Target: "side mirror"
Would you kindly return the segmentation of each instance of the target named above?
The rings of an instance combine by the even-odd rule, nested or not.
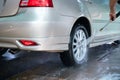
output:
[[[117,2],[120,6],[120,0],[119,0]]]

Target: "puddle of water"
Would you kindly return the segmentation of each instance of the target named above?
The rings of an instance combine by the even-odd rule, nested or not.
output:
[[[109,74],[104,75],[99,79],[96,80],[120,80],[120,74],[114,73],[113,74],[109,73]]]

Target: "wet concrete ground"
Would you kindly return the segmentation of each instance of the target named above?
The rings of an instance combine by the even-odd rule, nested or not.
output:
[[[16,54],[11,56],[12,58],[5,57],[1,57],[0,60],[0,80],[38,80],[120,80],[120,46],[109,44],[104,44],[106,45],[97,46],[99,47],[90,48],[89,53],[89,60],[88,62],[83,64],[83,65],[71,67],[65,67],[60,60],[59,55],[60,54],[54,53],[36,52],[32,52],[22,51]]]

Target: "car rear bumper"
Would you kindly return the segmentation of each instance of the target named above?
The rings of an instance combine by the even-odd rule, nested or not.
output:
[[[56,52],[61,51],[68,50],[68,38],[66,37],[53,37],[39,38],[1,38],[0,36],[0,47],[18,48],[23,50],[38,51],[49,51],[53,52],[53,51],[55,52],[58,51]],[[29,40],[33,41],[37,43],[37,45],[31,46],[26,46],[22,44],[19,40]]]
[[[52,9],[42,9],[36,8],[32,10],[30,9],[27,10],[25,9],[20,10],[15,16],[0,18],[0,47],[17,48],[24,50],[41,51],[55,51],[68,50],[69,37],[70,33],[73,23],[74,18],[72,17],[63,16],[58,13]],[[33,46],[25,46],[20,43],[19,40],[31,40],[37,43],[39,45]],[[33,16],[34,15],[36,16]]]

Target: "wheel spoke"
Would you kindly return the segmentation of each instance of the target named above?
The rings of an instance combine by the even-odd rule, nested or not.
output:
[[[82,31],[80,31],[80,42],[83,38],[82,39],[83,36]]]
[[[77,48],[76,46],[73,50],[73,53],[76,53],[77,52]]]
[[[73,39],[77,41],[78,39],[77,33],[74,37],[75,38]]]
[[[80,36],[80,31],[77,31],[78,39],[80,39],[81,35]]]
[[[75,54],[75,57],[78,58],[79,58],[79,52],[80,52],[78,48]]]
[[[73,46],[77,46],[77,43],[75,42],[74,41]]]

